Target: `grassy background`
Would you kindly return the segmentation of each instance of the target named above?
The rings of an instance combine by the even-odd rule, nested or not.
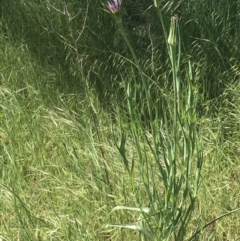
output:
[[[131,56],[111,16],[102,11],[101,1],[68,1],[68,10],[71,15],[76,17],[69,23],[64,15],[53,8],[63,11],[62,0],[51,1],[52,7],[46,1],[28,0],[24,1],[1,1],[0,37],[0,240],[139,240],[139,233],[123,230],[101,229],[107,216],[115,205],[136,206],[134,195],[126,172],[115,144],[123,128],[129,137],[127,152],[131,156],[132,144],[126,107],[126,99],[123,87],[125,82],[129,82],[138,77],[131,64]],[[195,216],[202,215],[201,220],[203,224],[224,213],[239,207],[240,193],[240,131],[240,87],[239,83],[240,73],[240,4],[238,0],[225,1],[162,1],[164,21],[168,29],[172,13],[178,13],[181,19],[180,24],[182,43],[182,70],[190,59],[192,63],[198,94],[198,132],[204,148],[204,162],[201,185]],[[153,7],[149,1],[125,0],[123,4],[123,19],[130,38],[135,43],[135,47],[145,72],[151,80],[149,87],[155,103],[161,107],[163,112],[166,103],[171,103],[171,72],[162,30]],[[240,221],[239,212],[223,219],[212,225],[200,235],[199,240],[240,240],[239,225]],[[111,223],[132,222],[138,218],[138,214],[115,212],[107,221]],[[75,51],[72,47],[71,28],[75,37],[83,30],[77,45],[82,59],[83,79]],[[142,120],[147,126],[148,118],[145,110],[144,95],[138,85],[139,110],[142,114]],[[87,96],[84,85],[87,81],[90,90]],[[144,192],[142,198],[144,205],[148,205]],[[190,232],[194,229],[194,219],[192,225]],[[109,176],[107,180],[105,168]]]

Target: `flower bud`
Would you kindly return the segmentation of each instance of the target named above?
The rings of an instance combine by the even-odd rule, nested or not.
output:
[[[173,47],[175,47],[177,45],[177,41],[178,27],[178,16],[176,15],[174,15],[171,19],[170,31],[168,39],[168,44]]]

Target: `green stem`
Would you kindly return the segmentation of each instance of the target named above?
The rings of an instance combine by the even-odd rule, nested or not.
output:
[[[165,39],[166,43],[167,43],[167,38],[168,38],[166,29],[165,28],[165,27],[162,16],[160,9],[160,4],[158,0],[154,0],[154,5],[156,9],[158,15],[162,26]],[[169,52],[169,47],[167,44],[168,52]]]
[[[136,54],[126,34],[124,27],[122,23],[122,19],[120,17],[116,16],[115,17],[116,21],[123,37],[132,55],[137,66],[143,83],[146,95],[148,107],[148,110],[150,118],[150,122],[152,123],[153,117],[152,118],[151,103],[150,92],[148,87],[146,78],[143,73],[143,71]]]

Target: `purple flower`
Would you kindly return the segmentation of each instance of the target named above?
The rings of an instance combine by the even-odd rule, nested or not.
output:
[[[120,11],[121,3],[120,1],[122,0],[111,0],[113,1],[108,1],[106,5],[106,6],[110,12],[114,14]]]

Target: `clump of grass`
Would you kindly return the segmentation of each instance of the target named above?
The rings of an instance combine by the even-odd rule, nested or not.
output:
[[[20,240],[44,240],[51,239],[78,240],[104,240],[108,234],[97,232],[107,212],[109,212],[115,198],[121,198],[121,188],[123,180],[117,178],[123,168],[118,162],[114,161],[116,152],[108,138],[107,117],[103,117],[104,121],[101,129],[105,139],[101,143],[96,139],[93,126],[89,124],[89,112],[85,109],[81,93],[62,93],[58,86],[57,73],[55,75],[47,69],[39,67],[24,46],[15,47],[3,41],[5,52],[1,59],[0,66],[2,70],[0,91],[1,107],[0,147],[1,151],[0,160],[1,180],[0,185],[1,205],[0,234],[3,240],[12,240],[16,237]],[[112,179],[116,181],[115,193],[111,193],[103,177],[102,161],[99,155],[99,146],[105,150],[108,163],[109,173]],[[14,68],[11,63],[15,63]],[[114,170],[118,170],[117,174]]]

